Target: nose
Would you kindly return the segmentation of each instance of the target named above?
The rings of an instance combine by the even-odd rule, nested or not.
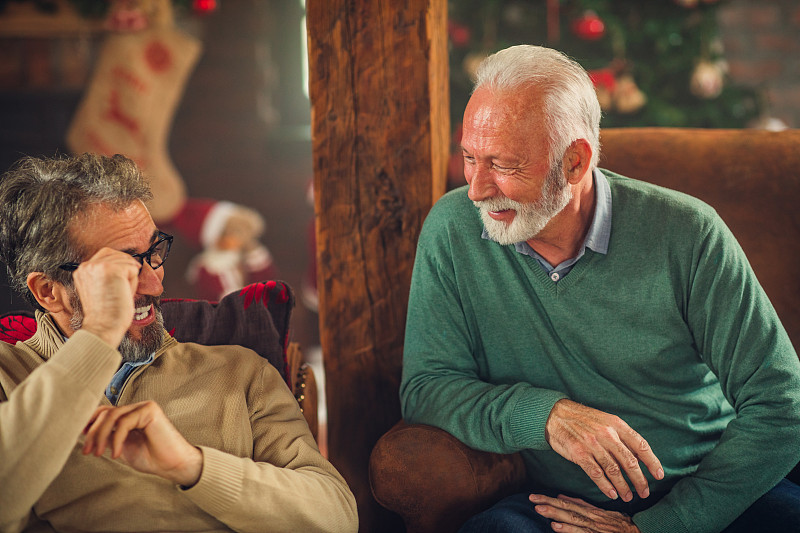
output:
[[[139,273],[139,280],[137,290],[138,294],[157,296],[163,294],[163,287],[162,283],[164,276],[164,266],[162,266],[158,269],[155,269],[145,260]]]
[[[496,195],[497,189],[492,176],[491,170],[480,164],[474,164],[472,165],[465,165],[465,177],[469,185],[468,192],[468,197],[473,201],[481,201]]]

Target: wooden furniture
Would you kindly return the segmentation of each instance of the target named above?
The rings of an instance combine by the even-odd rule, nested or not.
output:
[[[800,346],[800,275],[800,173],[800,130],[773,132],[750,130],[709,130],[654,128],[639,128],[603,130],[601,167],[697,196],[716,208],[738,239],[790,336],[795,347]],[[497,455],[471,450],[442,430],[422,425],[408,425],[401,421],[380,439],[372,453],[370,464],[370,481],[376,501],[402,517],[409,532],[454,532],[469,517],[520,486],[524,478],[524,468],[518,455]]]

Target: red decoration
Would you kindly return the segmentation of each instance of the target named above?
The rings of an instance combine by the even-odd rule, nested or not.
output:
[[[603,88],[611,92],[614,91],[616,84],[616,78],[614,72],[609,68],[606,68],[589,71],[588,73],[591,80],[595,87],[599,88]]]
[[[148,17],[140,6],[135,2],[129,0],[125,1],[121,1],[115,2],[105,22],[106,28],[112,31],[119,32],[133,32],[146,29],[149,25]]]
[[[193,8],[195,12],[202,15],[210,13],[216,10],[218,6],[216,0],[193,0]]]
[[[470,42],[471,36],[470,29],[466,26],[452,21],[448,21],[447,26],[448,35],[453,45],[459,48],[463,48]]]
[[[146,63],[151,70],[157,73],[161,73],[171,68],[173,63],[172,55],[168,47],[158,40],[155,40],[148,44],[145,50],[145,59]]]
[[[586,40],[597,40],[603,37],[605,33],[605,24],[594,11],[586,11],[582,16],[574,21],[572,29],[575,34],[580,38]]]

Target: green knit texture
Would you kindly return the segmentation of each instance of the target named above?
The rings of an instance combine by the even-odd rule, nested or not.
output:
[[[436,204],[426,221],[419,242],[410,295],[401,394],[404,418],[443,428],[473,448],[500,453],[522,452],[532,481],[601,502],[606,498],[581,469],[553,452],[545,440],[544,427],[553,404],[564,397],[619,416],[648,441],[664,467],[665,479],[658,482],[648,475],[652,494],[670,492],[659,504],[635,517],[643,532],[718,531],[778,482],[800,458],[800,364],[790,341],[733,235],[711,207],[686,195],[603,171],[610,183],[612,195],[612,230],[607,256],[588,250],[567,276],[554,283],[534,259],[481,237],[482,223],[464,188],[449,193]]]

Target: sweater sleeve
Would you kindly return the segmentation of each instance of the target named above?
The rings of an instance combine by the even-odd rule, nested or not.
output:
[[[457,233],[481,230],[473,226],[451,231],[449,219],[459,219],[442,213],[440,201],[434,208],[425,223],[418,244],[411,286],[405,337],[402,380],[400,389],[401,405],[404,419],[411,423],[429,424],[445,430],[472,448],[499,453],[511,453],[526,449],[549,449],[544,432],[545,423],[555,403],[566,396],[558,391],[534,387],[526,383],[492,384],[482,376],[484,351],[486,359],[494,356],[491,346],[482,346],[465,305],[462,291],[470,290],[455,274],[454,249],[468,245],[462,242],[453,243]],[[459,256],[460,261],[469,262],[468,258]]]
[[[183,492],[199,507],[236,531],[263,531],[266,523],[271,531],[345,532],[358,530],[358,520],[355,499],[344,479],[320,453],[295,399],[273,366],[266,364],[263,368],[260,382],[248,399],[251,409],[251,423],[253,434],[253,458],[243,458],[208,447],[201,447],[205,459],[199,483]]]
[[[702,459],[696,471],[678,482],[666,497],[653,507],[634,516],[634,521],[643,533],[662,532],[717,532],[722,530],[760,497],[776,485],[799,461],[800,452],[800,363],[787,335],[737,242],[723,222],[714,214],[708,224],[705,236],[695,250],[694,270],[688,283],[686,318],[701,356],[718,378],[724,394],[736,413],[715,448]],[[696,512],[701,501],[703,510]]]
[[[10,391],[0,388],[0,503],[0,532],[20,531],[25,527],[31,508],[61,470],[86,424],[102,398],[103,392],[121,362],[120,353],[89,332],[77,331],[49,361],[41,365]],[[0,354],[0,372],[21,375],[26,371],[14,352],[21,349],[8,346]]]

